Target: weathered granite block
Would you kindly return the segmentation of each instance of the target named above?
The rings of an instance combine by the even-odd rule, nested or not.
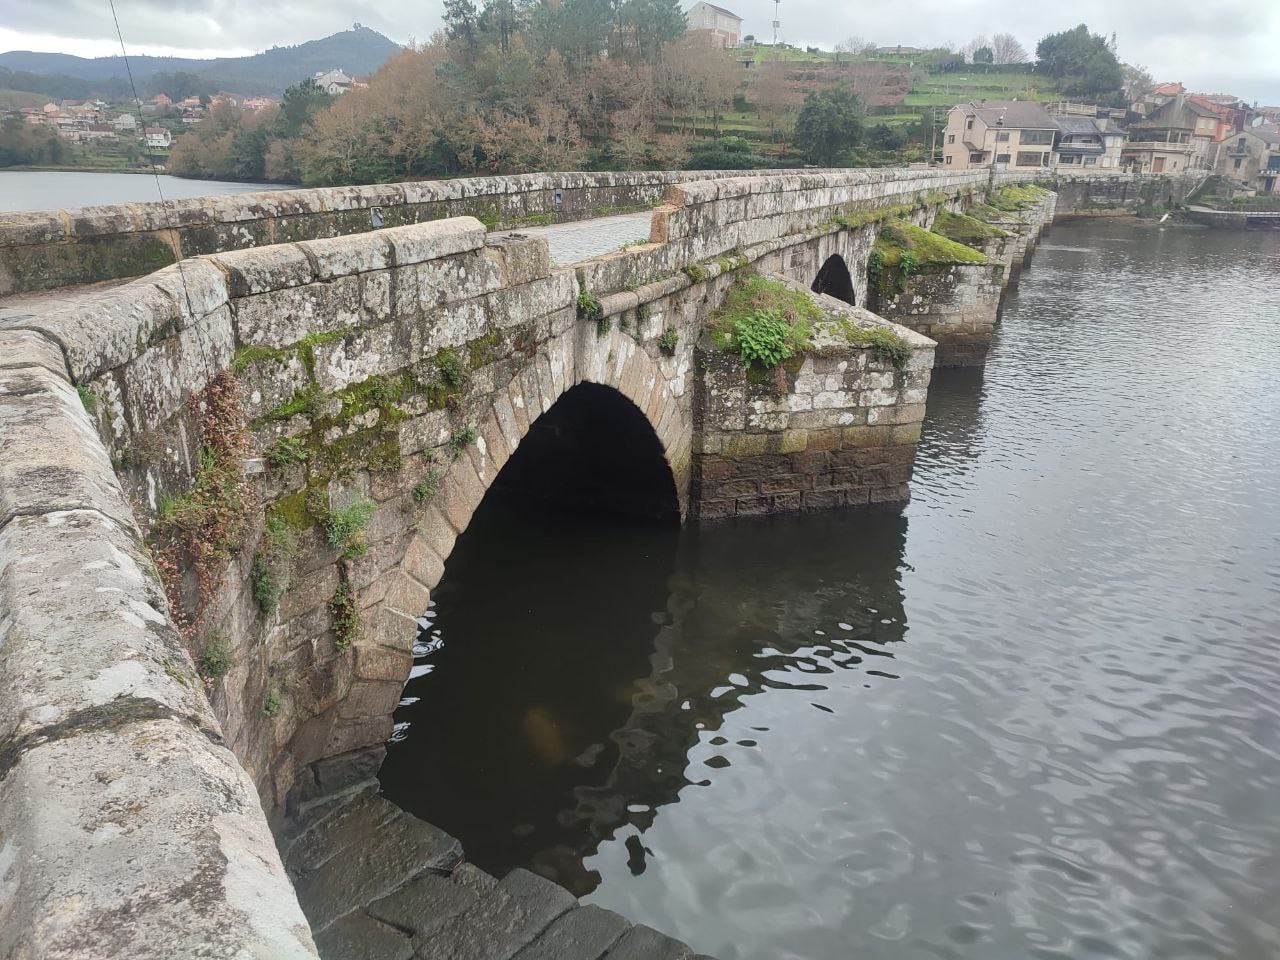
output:
[[[924,415],[921,407],[908,401],[927,388],[927,367],[932,366],[933,341],[888,322],[866,311],[820,295],[814,297],[827,315],[815,324],[814,348],[768,378],[750,377],[737,356],[718,349],[708,336],[699,343],[697,363],[703,373],[696,392],[695,421],[702,433],[701,451],[692,457],[691,511],[702,520],[867,503],[874,493],[877,501],[903,500],[912,471],[917,434],[894,435],[892,426],[865,426],[872,411],[883,411],[886,421],[901,415],[913,423]],[[911,348],[912,355],[897,368],[849,330],[891,330]],[[838,390],[848,379],[877,384],[873,390]]]

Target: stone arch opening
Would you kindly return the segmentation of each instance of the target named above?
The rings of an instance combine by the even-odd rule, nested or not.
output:
[[[471,861],[498,874],[547,854],[549,833],[568,843],[582,825],[559,824],[549,812],[570,808],[575,791],[597,787],[617,762],[619,746],[609,738],[630,716],[632,689],[651,673],[655,611],[664,610],[679,534],[677,485],[654,426],[632,401],[612,387],[584,381],[570,388],[529,426],[518,447],[498,472],[451,550],[415,646],[415,665],[395,718],[397,731],[378,776],[385,797],[408,812],[460,838]],[[589,878],[572,858],[550,871],[577,893],[589,892]]]
[[[832,254],[824,263],[818,273],[811,288],[815,293],[828,295],[852,305],[856,305],[855,292],[851,274],[843,257],[839,254]]]
[[[586,381],[570,388],[535,422],[494,481],[486,497],[519,502],[522,506],[548,508],[563,512],[610,513],[678,520],[679,504],[676,485],[662,446],[650,422],[632,402],[614,388]]]

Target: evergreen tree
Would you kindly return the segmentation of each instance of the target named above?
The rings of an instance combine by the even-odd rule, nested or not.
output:
[[[1077,96],[1109,102],[1118,100],[1121,96],[1123,77],[1120,65],[1111,46],[1103,36],[1091,34],[1084,23],[1073,29],[1044,37],[1037,46],[1037,56],[1041,67],[1050,75],[1065,81],[1063,91],[1071,96]]]
[[[795,144],[810,161],[825,166],[832,166],[861,142],[863,127],[863,110],[857,95],[848,87],[843,85],[808,95],[796,121],[793,139]]]
[[[444,21],[446,34],[450,39],[461,40],[472,50],[476,47],[479,28],[479,16],[474,0],[444,0]]]

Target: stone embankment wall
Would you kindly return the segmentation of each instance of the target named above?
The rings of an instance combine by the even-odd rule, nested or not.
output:
[[[669,184],[725,176],[752,176],[741,171],[657,171],[612,173],[552,173],[284,191],[59,210],[0,214],[0,295],[143,275],[187,257],[296,241],[325,238],[459,216],[474,216],[491,229],[555,223],[648,208],[661,201]]]
[[[1207,174],[1184,173],[1164,175],[1147,175],[1124,173],[1094,174],[1058,172],[1045,185],[1051,185],[1058,197],[1057,216],[1064,217],[1132,216],[1140,210],[1158,206],[1169,207],[1183,202],[1191,195]]]
[[[543,240],[489,240],[483,222],[464,218],[239,250],[182,261],[142,279],[0,309],[0,946],[38,956],[182,954],[184,944],[206,944],[208,955],[308,956],[312,948],[252,787],[277,815],[374,773],[410,663],[418,618],[457,538],[532,422],[577,382],[614,387],[645,415],[657,436],[687,511],[697,458],[722,457],[716,440],[697,437],[693,418],[697,345],[706,319],[748,264],[808,285],[834,255],[846,260],[860,301],[866,296],[866,257],[880,222],[891,215],[927,222],[930,209],[961,206],[990,185],[986,172],[856,171],[699,181],[672,187],[655,213],[651,244],[556,270]],[[924,378],[917,369],[893,380],[903,442],[917,429]],[[844,487],[903,491],[864,474]],[[840,416],[882,405],[847,395]],[[834,476],[829,435],[819,434],[817,452]]]

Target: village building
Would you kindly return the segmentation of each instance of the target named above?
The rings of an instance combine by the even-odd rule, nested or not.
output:
[[[1240,115],[1238,109],[1217,103],[1200,96],[1179,94],[1130,127],[1130,140],[1124,151],[1126,163],[1138,172],[1156,173],[1214,169],[1217,164],[1220,145],[1235,131]]]
[[[353,88],[353,78],[340,69],[336,68],[326,72],[318,72],[312,77],[316,85],[330,95],[340,95]]]
[[[132,113],[122,113],[111,122],[113,127],[117,132],[126,133],[132,133],[137,131],[137,119]]]
[[[1280,193],[1280,128],[1273,125],[1259,125],[1242,130],[1227,140],[1219,154],[1216,172],[1244,190],[1270,194]]]
[[[148,149],[168,149],[172,143],[172,138],[170,133],[167,129],[159,127],[146,127],[144,133]]]
[[[697,2],[685,13],[689,31],[707,34],[718,45],[724,47],[738,47],[742,41],[742,27],[743,19],[727,9],[705,2]]]
[[[1105,169],[1116,169],[1120,168],[1126,131],[1109,118],[1100,119],[1072,116],[1054,117],[1059,131],[1055,147],[1054,166]]]
[[[1057,123],[1039,102],[1016,101],[976,101],[951,108],[943,135],[943,165],[963,169],[996,163],[1016,168],[1040,168],[1053,166],[1054,148],[1059,131]]]

